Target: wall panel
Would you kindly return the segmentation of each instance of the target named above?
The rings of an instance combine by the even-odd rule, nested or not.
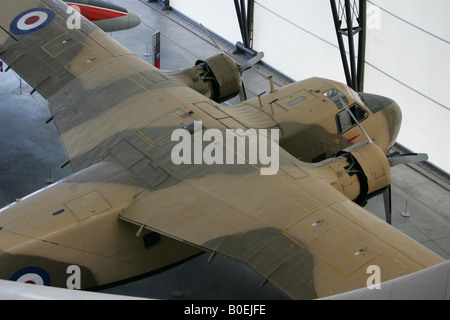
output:
[[[450,26],[448,20],[450,9],[450,1],[446,0],[369,0],[367,22],[368,28],[366,58],[365,91],[391,97],[399,103],[403,112],[403,123],[398,142],[415,151],[428,153],[432,163],[446,171],[450,172],[450,101]],[[265,53],[264,62],[295,80],[316,76],[328,78],[346,83],[335,34],[329,0],[256,0],[254,20],[254,49]],[[177,10],[208,28],[231,43],[242,41],[235,12],[234,0],[171,0],[171,5]]]

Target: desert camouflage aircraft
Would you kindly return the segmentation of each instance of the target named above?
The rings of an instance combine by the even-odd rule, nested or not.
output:
[[[136,13],[130,12],[125,8],[105,1],[99,0],[63,0],[66,4],[75,9],[86,18],[106,32],[110,32],[124,30],[136,27],[141,23],[141,19]]]
[[[194,67],[179,71],[160,71],[137,57],[84,18],[80,29],[67,29],[66,4],[57,0],[0,0],[0,57],[46,99],[66,153],[74,174],[0,210],[0,278],[63,287],[67,285],[68,267],[77,266],[81,273],[81,288],[89,288],[126,279],[175,264],[205,251],[240,261],[250,267],[293,299],[307,299],[328,296],[367,286],[369,265],[379,267],[382,282],[441,263],[444,259],[360,207],[368,197],[389,188],[391,178],[390,161],[385,155],[394,143],[400,127],[401,113],[397,104],[388,98],[355,92],[343,84],[319,78],[308,79],[277,89],[270,80],[266,93],[233,106],[219,104],[242,89],[241,75],[249,64],[239,66],[223,53],[196,62]],[[268,155],[259,151],[275,142],[271,157],[276,167],[267,174]],[[254,149],[251,141],[258,141],[259,149]]]

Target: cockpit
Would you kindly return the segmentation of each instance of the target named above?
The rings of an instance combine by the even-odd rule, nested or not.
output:
[[[349,106],[349,101],[347,97],[342,92],[335,88],[333,88],[324,92],[323,95],[331,100],[336,106],[340,111],[336,115],[336,122],[338,129],[338,133],[341,134],[348,130],[357,124],[354,118],[356,118],[358,122],[362,122],[369,117],[369,113],[361,106],[366,106],[360,95],[352,90],[350,92],[356,102]],[[347,106],[352,113],[354,117],[349,114],[345,108]]]

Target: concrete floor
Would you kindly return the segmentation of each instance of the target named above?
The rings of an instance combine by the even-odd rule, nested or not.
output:
[[[60,179],[72,173],[68,166],[61,170],[58,166],[67,159],[53,123],[44,124],[50,116],[46,101],[36,93],[30,97],[31,88],[11,70],[6,73],[0,73],[0,189],[0,208],[47,185],[51,181]],[[259,286],[263,279],[241,263],[217,257],[211,263],[207,263],[208,255],[204,254],[160,274],[149,276],[133,282],[102,290],[104,292],[163,299],[285,299],[284,295],[271,285]],[[393,168],[392,194],[393,212],[392,222],[394,226],[445,258],[450,260],[450,187],[447,176],[417,165],[409,166],[404,165]],[[156,30],[161,30],[162,69],[178,69],[192,66],[196,60],[220,52],[206,34],[193,24],[172,12],[162,11],[160,4],[134,0],[114,0],[113,2],[139,13],[144,22],[135,29],[113,33],[113,37],[142,58],[151,62],[151,57],[146,57],[147,43],[151,43],[152,35]],[[243,77],[249,98],[269,90],[268,76],[273,75],[277,87],[292,81],[266,66],[258,65],[244,73]],[[383,200],[380,196],[370,200],[366,208],[384,220]],[[233,46],[218,39],[221,49],[233,56],[237,63],[242,63],[248,58],[242,54],[232,54]],[[410,217],[404,217],[405,210]],[[237,97],[229,103],[237,102]]]

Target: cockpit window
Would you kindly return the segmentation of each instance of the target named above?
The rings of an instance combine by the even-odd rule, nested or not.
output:
[[[338,90],[334,88],[328,90],[323,93],[323,95],[331,100],[338,108],[339,109],[341,109],[348,105],[348,100],[346,96],[341,92]]]
[[[366,103],[362,97],[359,93],[354,91],[355,90],[350,89],[350,90],[352,94],[352,95],[358,104],[363,106],[367,106]]]
[[[338,128],[338,130],[340,134],[346,131],[352,127],[356,125],[356,123],[352,116],[346,111],[344,109],[344,111],[337,114],[336,116],[336,120]],[[364,120],[369,116],[368,112],[363,108],[357,104],[354,104],[349,108],[352,113],[358,121],[358,122],[362,122]]]

